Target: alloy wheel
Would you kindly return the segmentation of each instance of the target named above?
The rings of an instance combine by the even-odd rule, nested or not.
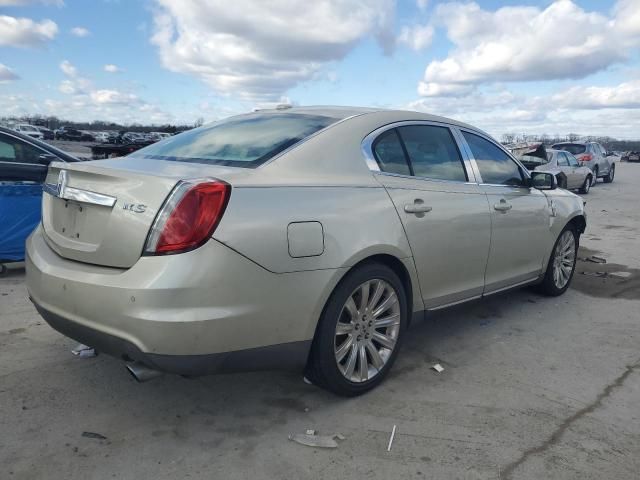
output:
[[[553,268],[553,277],[555,285],[559,290],[565,287],[570,279],[572,274],[576,258],[576,251],[575,240],[573,232],[569,230],[566,230],[559,239],[554,253]]]
[[[347,299],[342,309],[336,326],[334,344],[335,360],[342,375],[351,382],[360,383],[370,380],[378,375],[388,361],[396,345],[400,331],[401,311],[397,292],[391,284],[381,279],[371,279],[358,286]]]

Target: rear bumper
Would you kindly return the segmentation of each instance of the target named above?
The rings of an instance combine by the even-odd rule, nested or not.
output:
[[[179,255],[142,257],[129,269],[107,268],[69,260],[61,257],[47,245],[40,226],[27,240],[26,270],[28,292],[45,320],[65,335],[119,358],[137,360],[159,370],[185,374],[264,368],[277,368],[301,365],[300,358],[305,359],[325,302],[341,275],[340,270],[321,270],[275,274],[264,269],[217,241],[211,240],[196,250]]]
[[[62,334],[83,344],[91,346],[99,351],[128,362],[134,361],[139,362],[153,369],[164,372],[191,376],[215,373],[225,373],[229,372],[282,369],[304,369],[312,341],[302,341],[215,354],[193,355],[166,355],[142,352],[137,346],[123,339],[86,326],[62,317],[43,308],[34,302],[35,306],[42,317],[50,326]]]

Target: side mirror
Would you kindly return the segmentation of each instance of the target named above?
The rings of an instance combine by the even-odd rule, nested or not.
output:
[[[539,190],[553,190],[558,188],[556,176],[554,174],[545,172],[535,172],[531,172],[530,186]]]
[[[55,155],[51,154],[40,154],[38,158],[38,162],[43,165],[47,165],[47,166],[52,162],[57,160],[58,159]]]

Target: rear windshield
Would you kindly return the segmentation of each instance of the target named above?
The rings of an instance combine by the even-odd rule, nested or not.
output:
[[[577,144],[568,143],[564,144],[557,144],[552,147],[556,149],[567,151],[575,155],[584,153],[586,150],[586,146],[582,144]]]
[[[139,150],[130,156],[154,159],[253,168],[258,166],[307,137],[339,120],[340,119],[325,116],[302,114],[252,114],[219,122],[185,132]]]
[[[527,169],[532,170],[536,167],[542,165],[547,164],[549,160],[540,157],[527,155],[524,155],[518,158],[521,162]]]

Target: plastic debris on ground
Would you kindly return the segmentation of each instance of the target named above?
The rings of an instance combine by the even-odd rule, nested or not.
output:
[[[89,358],[97,356],[97,351],[92,347],[82,344],[80,344],[71,351],[73,355],[77,356],[81,358]]]
[[[444,372],[444,368],[441,364],[437,363],[431,367],[431,368],[438,373],[441,373],[443,370]]]
[[[85,431],[85,432],[82,433],[82,437],[90,438],[94,439],[103,440],[107,440],[107,437],[98,433]]]
[[[390,451],[392,446],[393,441],[395,437],[396,429],[396,425],[394,425],[391,433],[388,445],[387,451]]]
[[[594,272],[585,271],[581,272],[582,275],[591,276],[602,277],[606,277],[608,276],[607,272]]]
[[[586,257],[585,259],[586,261],[594,263],[602,264],[606,264],[607,262],[605,258],[593,255],[589,257]]]
[[[336,439],[341,440],[345,440],[344,436],[340,434],[326,435],[317,435],[315,430],[309,429],[303,434],[293,434],[289,436],[289,440],[290,440],[305,446],[321,448],[337,448],[338,446]]]

